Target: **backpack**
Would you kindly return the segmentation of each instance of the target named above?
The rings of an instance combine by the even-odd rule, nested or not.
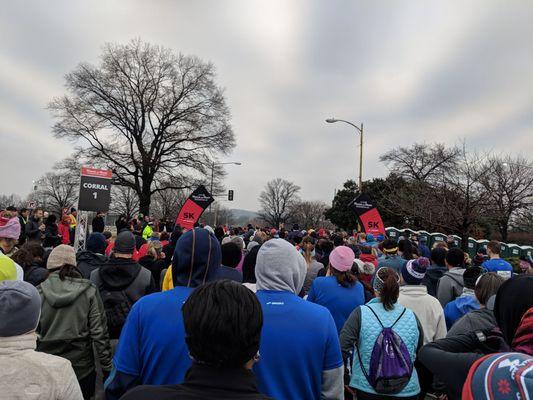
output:
[[[118,291],[110,290],[105,287],[100,287],[100,294],[107,319],[107,325],[110,337],[111,338],[118,338],[127,318],[133,303],[125,291],[126,290],[116,290]]]
[[[377,393],[384,394],[396,394],[402,391],[408,383],[412,375],[413,367],[409,352],[405,344],[399,335],[392,329],[405,313],[406,307],[393,324],[389,327],[384,327],[380,319],[371,307],[365,306],[373,313],[381,326],[382,330],[377,338],[372,351],[370,361],[370,368],[368,374],[362,362],[358,346],[356,345],[359,362],[364,375],[369,383]]]

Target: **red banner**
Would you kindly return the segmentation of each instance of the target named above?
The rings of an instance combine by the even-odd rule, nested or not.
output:
[[[371,233],[375,235],[381,234],[385,235],[386,234],[384,225],[378,209],[367,195],[363,193],[360,195],[350,203],[350,207],[356,212],[362,227],[365,233]]]
[[[192,193],[183,205],[176,220],[176,225],[179,225],[185,229],[188,230],[193,228],[195,223],[199,220],[203,212],[214,200],[210,193],[201,185]]]

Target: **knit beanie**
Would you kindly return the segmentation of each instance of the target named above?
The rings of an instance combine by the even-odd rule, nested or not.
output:
[[[351,270],[354,262],[355,256],[354,252],[349,247],[345,246],[337,246],[331,253],[329,257],[329,261],[331,266],[336,270],[341,272],[345,272]]]
[[[134,235],[128,229],[127,231],[123,231],[118,234],[114,243],[114,252],[126,254],[133,254],[135,247],[136,241]]]
[[[50,254],[47,261],[47,269],[51,270],[59,268],[66,264],[76,266],[77,264],[74,250],[72,246],[62,244],[54,248]]]
[[[21,229],[19,221],[16,217],[12,218],[0,217],[0,238],[19,239]]]
[[[0,255],[0,281],[4,281],[15,280],[17,279],[17,273],[14,261],[10,258],[6,256],[2,255]]]
[[[466,400],[503,399],[527,399],[529,394],[533,393],[533,358],[527,354],[511,352],[504,352],[485,356],[476,361],[471,367],[464,385],[461,398]]]
[[[407,285],[418,285],[421,283],[425,276],[427,268],[430,266],[430,260],[424,256],[414,260],[410,260],[402,267],[401,271],[402,277],[404,281]]]
[[[101,233],[97,232],[92,232],[94,233],[91,233],[87,241],[87,250],[88,250],[94,253],[104,254],[107,246],[107,244],[105,236]]]
[[[23,281],[4,281],[0,283],[0,337],[9,337],[16,336],[28,333],[36,329],[39,320],[41,308],[41,298],[36,288],[32,285]]]

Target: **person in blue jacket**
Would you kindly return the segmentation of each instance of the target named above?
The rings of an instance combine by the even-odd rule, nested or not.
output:
[[[354,262],[355,256],[354,252],[347,246],[339,246],[334,249],[330,255],[328,276],[316,278],[313,282],[307,300],[325,307],[331,312],[337,328],[337,332],[340,333],[345,321],[354,309],[360,305],[365,303],[364,288],[351,270]]]
[[[445,319],[448,331],[452,327],[454,323],[469,312],[471,311],[480,309],[480,305],[475,295],[475,288],[477,280],[484,270],[478,266],[473,266],[466,269],[463,274],[464,287],[461,295],[454,300],[450,302],[445,306],[444,311]]]
[[[113,368],[105,386],[106,400],[118,399],[125,393],[137,385],[159,385],[182,384],[186,372],[191,366],[191,360],[185,340],[185,333],[181,307],[195,288],[209,281],[216,280],[221,263],[221,250],[219,242],[207,229],[195,228],[183,234],[177,242],[172,260],[172,269],[174,289],[146,296],[137,301],[132,307],[122,331],[116,353],[113,360]]]
[[[271,239],[263,244],[258,252],[256,263],[257,297],[263,310],[264,320],[261,338],[260,353],[261,359],[254,367],[260,392],[276,399],[296,400],[343,399],[344,388],[343,381],[343,364],[336,327],[330,312],[325,307],[306,301],[298,296],[302,288],[307,270],[306,261],[294,246],[282,239]]]
[[[343,357],[346,361],[350,358],[352,351],[356,354],[358,348],[365,371],[369,371],[371,355],[375,344],[383,329],[381,323],[385,327],[390,327],[402,340],[406,346],[413,364],[416,358],[416,354],[423,344],[423,332],[420,322],[412,310],[404,307],[398,303],[400,277],[392,268],[384,267],[377,271],[374,281],[374,290],[378,296],[366,304],[357,308],[351,313],[340,334],[340,340]],[[399,393],[386,395],[376,392],[365,376],[358,356],[353,356],[352,373],[349,386],[355,389],[358,400],[364,400],[368,399],[379,400],[396,398],[412,400],[417,399],[420,392],[420,385],[417,370],[413,368],[411,376],[407,384]]]
[[[487,243],[487,253],[489,257],[489,260],[484,261],[481,266],[489,272],[495,272],[504,277],[505,278],[510,278],[512,274],[513,270],[512,265],[508,262],[500,258],[501,248],[500,242],[494,240]]]

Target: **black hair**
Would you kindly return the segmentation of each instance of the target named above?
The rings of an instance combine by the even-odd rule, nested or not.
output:
[[[452,247],[454,248],[449,249],[446,255],[445,259],[448,264],[453,267],[463,267],[464,265],[464,252],[460,249],[456,247]]]
[[[190,355],[196,362],[218,367],[234,368],[241,367],[255,356],[259,348],[261,331],[263,323],[263,313],[260,305],[254,293],[241,284],[228,280],[219,280],[202,285],[195,289],[184,304],[182,310],[186,335],[185,340],[188,346]]]
[[[221,261],[223,265],[227,267],[236,268],[240,261],[242,257],[242,253],[240,248],[235,242],[229,242],[222,245],[221,248],[222,257]]]
[[[437,247],[433,249],[432,249],[430,254],[430,258],[433,263],[439,266],[445,266],[445,263],[447,251],[445,248],[441,247]]]
[[[414,258],[413,255],[413,248],[412,244],[409,240],[405,239],[403,239],[398,242],[398,247],[400,252],[401,250],[402,254],[402,258],[406,260],[410,260]]]
[[[478,266],[473,266],[468,268],[464,271],[463,276],[464,287],[468,288],[469,289],[474,290],[476,286],[476,282],[479,277],[483,272],[482,268]]]
[[[45,251],[43,247],[38,243],[34,242],[28,242],[21,246],[29,251],[32,255],[35,260],[35,258],[39,258],[43,261],[45,256]]]
[[[217,239],[221,242],[225,235],[225,233],[223,227],[219,226],[217,226],[214,230],[214,234]]]
[[[23,207],[19,210],[19,214],[20,212],[21,214],[30,210],[26,209],[28,208]]]
[[[341,246],[344,245],[344,239],[339,235],[334,235],[333,238],[333,243],[335,247]]]
[[[319,248],[325,253],[329,253],[334,250],[334,246],[333,242],[327,239],[321,239],[318,244]]]
[[[255,267],[256,265],[257,255],[261,245],[257,245],[252,248],[244,258],[242,271],[243,273],[243,283],[256,283]]]
[[[57,222],[57,218],[55,214],[50,214],[47,218],[45,224],[47,225],[51,225]]]

